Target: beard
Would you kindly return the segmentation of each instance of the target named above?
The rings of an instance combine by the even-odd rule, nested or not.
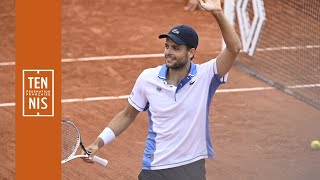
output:
[[[174,60],[175,60],[175,63],[174,64],[170,64],[166,63],[167,68],[174,70],[179,70],[185,68],[186,64],[188,63],[188,59],[187,54],[185,56],[178,60],[177,59],[177,58],[173,56],[165,55],[165,58],[170,58]]]

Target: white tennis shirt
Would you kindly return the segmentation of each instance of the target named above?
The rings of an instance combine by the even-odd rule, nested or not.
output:
[[[217,75],[216,58],[200,65],[191,63],[191,67],[188,76],[182,80],[178,86],[171,85],[166,82],[167,67],[164,65],[144,70],[137,79],[131,94],[128,99],[129,103],[139,111],[148,111],[150,126],[143,158],[143,169],[152,170],[171,168],[191,163],[204,158],[213,157],[213,148],[211,143],[208,118],[211,100],[219,85],[227,81],[227,76],[221,77]]]

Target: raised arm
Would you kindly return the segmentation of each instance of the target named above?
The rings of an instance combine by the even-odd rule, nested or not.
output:
[[[225,49],[221,51],[217,58],[217,65],[218,75],[223,76],[228,73],[228,72],[231,68],[238,54],[241,49],[241,43],[239,38],[233,27],[232,27],[224,14],[222,9],[220,0],[200,0],[200,3],[203,8],[204,9],[212,14],[216,20],[220,28],[223,37],[226,44],[226,48]]]

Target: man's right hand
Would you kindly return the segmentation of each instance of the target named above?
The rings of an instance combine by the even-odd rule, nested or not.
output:
[[[102,139],[98,137],[93,143],[85,148],[88,153],[89,153],[89,157],[84,157],[82,158],[85,162],[90,163],[95,163],[92,160],[92,158],[97,152],[104,144],[103,140]],[[85,152],[82,153],[85,154]]]

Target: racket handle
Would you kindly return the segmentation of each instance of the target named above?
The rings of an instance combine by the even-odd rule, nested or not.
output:
[[[92,160],[96,163],[97,163],[102,166],[105,167],[108,165],[108,161],[109,160],[103,159],[97,156],[93,156]]]

